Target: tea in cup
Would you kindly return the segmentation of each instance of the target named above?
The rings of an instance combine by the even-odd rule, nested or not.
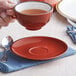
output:
[[[24,26],[26,29],[31,30],[38,30],[42,28],[50,19],[52,15],[53,11],[53,7],[49,4],[44,2],[36,1],[25,1],[27,2],[23,2],[15,6],[14,10],[15,10],[16,17],[20,24]]]

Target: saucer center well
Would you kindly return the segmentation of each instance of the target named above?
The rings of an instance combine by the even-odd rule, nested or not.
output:
[[[48,53],[48,49],[44,47],[33,47],[29,49],[29,53],[33,55],[46,55]]]

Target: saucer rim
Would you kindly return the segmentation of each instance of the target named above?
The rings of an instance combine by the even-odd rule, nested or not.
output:
[[[67,15],[61,11],[60,12],[59,6],[63,1],[63,0],[57,4],[56,7],[57,12],[62,16],[66,18],[70,19],[74,21],[76,21],[76,18],[74,18],[71,16]]]
[[[67,19],[68,23],[72,25],[72,26],[76,26],[76,22],[75,24],[71,19]]]

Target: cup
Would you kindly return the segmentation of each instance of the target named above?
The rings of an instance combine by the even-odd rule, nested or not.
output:
[[[49,4],[44,2],[36,1],[25,1],[27,2],[23,2],[16,5],[15,8],[14,7],[16,17],[19,23],[27,29],[30,30],[38,30],[42,28],[47,22],[48,24],[48,22],[50,19],[52,15],[53,11],[53,7]],[[42,13],[42,11],[40,14],[40,12],[36,14],[37,13],[31,14],[33,13],[28,14],[28,12],[26,13],[22,13],[22,11],[26,11],[26,10],[42,10],[47,11]],[[37,11],[35,11],[35,12],[36,12]]]
[[[20,2],[31,1],[40,1],[45,2],[50,4],[54,7],[61,1],[63,0],[20,0]]]

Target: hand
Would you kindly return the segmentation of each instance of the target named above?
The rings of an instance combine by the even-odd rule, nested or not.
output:
[[[8,0],[0,0],[0,27],[5,26],[6,26],[13,20],[12,16],[14,15],[13,9],[12,8],[16,5],[14,3]]]

